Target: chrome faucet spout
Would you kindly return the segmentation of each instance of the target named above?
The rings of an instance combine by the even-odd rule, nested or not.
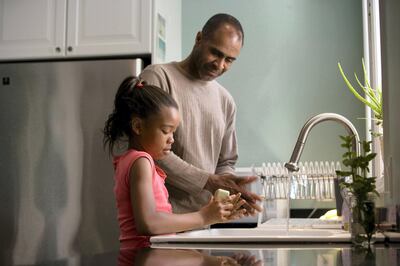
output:
[[[305,124],[301,130],[296,143],[289,162],[286,163],[285,166],[290,172],[296,172],[300,169],[297,165],[299,161],[301,155],[306,141],[310,131],[314,126],[324,121],[335,121],[343,125],[349,134],[354,136],[352,144],[352,149],[359,157],[360,153],[360,146],[359,142],[360,140],[359,135],[356,129],[352,123],[348,119],[341,115],[334,113],[322,113],[309,119]]]

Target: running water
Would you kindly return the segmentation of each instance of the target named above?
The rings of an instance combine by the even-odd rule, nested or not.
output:
[[[290,213],[290,201],[291,183],[291,173],[293,172],[289,172],[287,178],[286,186],[287,190],[287,212],[286,227],[286,231],[287,235],[289,233],[289,229]]]

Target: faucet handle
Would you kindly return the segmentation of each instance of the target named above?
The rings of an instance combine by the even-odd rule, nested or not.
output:
[[[299,168],[296,163],[290,162],[286,162],[284,166],[291,172],[295,172],[299,171]]]

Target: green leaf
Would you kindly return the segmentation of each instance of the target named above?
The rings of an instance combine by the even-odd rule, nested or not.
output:
[[[343,155],[343,157],[347,157],[351,158],[354,153],[352,152],[345,152]]]
[[[352,172],[346,171],[342,171],[336,170],[336,174],[339,176],[344,176],[345,177],[353,175],[352,174]]]
[[[358,85],[362,90],[365,93],[366,97],[364,97],[355,89],[346,76],[341,66],[340,62],[338,62],[338,66],[340,73],[348,88],[352,93],[355,97],[367,106],[373,111],[374,115],[373,119],[377,125],[381,124],[383,121],[383,113],[382,96],[382,92],[381,88],[372,88],[369,82],[369,77],[368,77],[364,62],[364,59],[362,59],[362,65],[364,77],[364,81],[365,85],[361,83],[355,72],[354,74],[355,78]]]
[[[379,105],[379,100],[377,95],[375,91],[370,87],[369,86],[365,87],[362,85],[358,78],[356,74],[354,74],[357,82],[361,88],[362,88],[364,92],[369,98],[373,103],[370,103],[376,107],[380,106]]]
[[[358,99],[365,104],[369,106],[371,104],[357,92],[351,84],[344,73],[342,68],[339,62],[338,65],[341,74],[347,86],[354,95]]]
[[[366,154],[366,158],[368,162],[372,160],[376,157],[377,154],[375,153],[371,153],[367,155]]]

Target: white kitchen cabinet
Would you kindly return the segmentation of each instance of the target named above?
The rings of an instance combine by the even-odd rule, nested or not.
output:
[[[120,0],[116,1],[104,0],[38,0],[32,1],[0,0],[0,60],[23,60],[74,57],[110,56],[136,54],[150,54],[152,50],[152,1],[146,0]]]
[[[151,53],[151,19],[152,21],[151,5],[152,1],[148,0],[120,0],[116,1],[104,0],[68,0],[67,21],[67,49],[66,54],[71,56],[102,55],[141,54]]]
[[[60,56],[62,52],[55,48],[60,48],[65,45],[66,17],[66,0],[60,0],[56,1],[50,0],[24,1],[6,0],[0,0],[0,59],[11,59],[49,57]]]

